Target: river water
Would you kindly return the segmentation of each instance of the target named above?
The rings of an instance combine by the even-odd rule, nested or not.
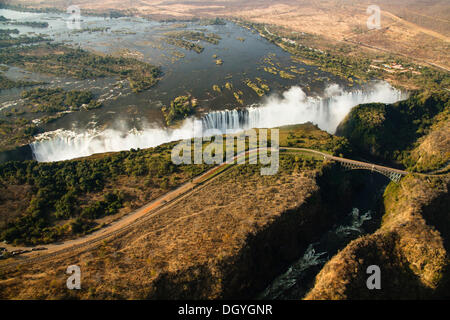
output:
[[[61,87],[65,89],[89,89],[104,103],[101,109],[68,113],[61,118],[43,126],[45,133],[35,137],[35,141],[30,145],[33,157],[39,161],[55,161],[87,156],[95,153],[153,147],[166,142],[190,137],[206,129],[215,129],[219,132],[257,127],[273,127],[310,121],[318,124],[320,128],[332,132],[354,105],[369,102],[391,103],[403,99],[405,95],[382,82],[369,82],[363,85],[353,85],[333,75],[323,72],[316,67],[293,61],[290,54],[256,34],[231,22],[221,25],[203,25],[199,22],[159,22],[127,17],[114,19],[91,16],[82,17],[81,27],[85,32],[69,29],[67,23],[68,15],[60,13],[28,13],[2,9],[0,15],[21,22],[31,21],[48,22],[49,28],[36,28],[0,23],[0,28],[18,28],[21,34],[43,34],[55,41],[100,53],[133,57],[160,66],[163,72],[162,80],[153,88],[141,93],[132,93],[126,80],[107,78],[82,80],[32,73],[12,65],[4,74],[10,78],[43,81],[47,82],[46,87]],[[164,127],[161,107],[176,97],[188,93],[199,100],[196,115],[173,128]],[[192,31],[218,34],[222,40],[217,45],[206,42],[199,42],[206,49],[200,54],[164,43],[165,33],[173,31]],[[1,90],[0,103],[0,113],[11,108],[20,109],[22,102],[20,98],[21,89]],[[265,97],[259,97],[244,81],[248,79],[256,83],[257,78],[268,84],[271,90]],[[271,66],[296,76],[290,80],[268,72],[263,68]],[[235,91],[242,91],[244,104],[240,105],[233,96]],[[222,87],[221,94],[213,90],[213,84]],[[214,56],[223,60],[223,65],[216,65]],[[224,89],[227,82],[233,84],[233,90]],[[2,155],[7,161],[16,157]],[[97,29],[102,27],[106,31],[88,31]]]
[[[371,173],[363,171],[352,171],[348,173],[357,176],[362,184],[354,198],[352,205],[354,209],[345,213],[343,218],[329,230],[320,236],[317,242],[311,243],[301,255],[300,259],[293,263],[281,274],[276,277],[267,287],[267,288],[256,297],[258,299],[277,300],[298,300],[303,298],[314,285],[315,277],[323,267],[338,251],[343,249],[353,240],[363,235],[372,233],[380,227],[383,210],[381,203],[383,193],[390,181],[385,177],[376,173]]]
[[[162,80],[153,88],[141,93],[132,93],[127,82],[114,78],[80,80],[30,72],[11,65],[3,74],[12,79],[43,81],[47,83],[44,87],[61,87],[68,90],[79,89],[91,90],[104,103],[101,109],[69,113],[57,120],[44,126],[45,133],[36,136],[34,142],[15,151],[0,153],[0,161],[34,159],[45,162],[71,159],[91,155],[96,153],[153,147],[166,142],[189,138],[209,130],[223,133],[251,128],[268,128],[311,121],[322,129],[332,133],[353,107],[359,104],[373,102],[392,103],[406,98],[406,94],[391,87],[386,82],[374,81],[359,85],[353,85],[315,67],[293,61],[288,53],[254,33],[229,22],[224,25],[203,25],[198,22],[159,22],[138,18],[109,18],[90,16],[82,17],[81,27],[85,29],[106,28],[103,32],[79,32],[67,27],[68,14],[52,13],[27,13],[1,9],[0,16],[24,22],[29,21],[48,22],[49,28],[36,28],[0,23],[0,29],[19,29],[21,34],[43,34],[55,41],[100,53],[133,57],[160,66],[163,72]],[[381,214],[376,202],[388,182],[381,177],[370,176],[361,195],[343,221],[321,236],[318,242],[311,243],[299,259],[274,280],[258,297],[265,299],[300,299],[312,285],[315,275],[336,252],[357,237],[373,230],[378,226]],[[160,108],[170,103],[173,98],[189,93],[199,100],[198,112],[174,128],[166,128]],[[198,31],[217,34],[221,37],[219,44],[200,43],[205,49],[201,54],[172,46],[164,42],[164,33],[173,31]],[[21,107],[20,95],[23,89],[0,90],[0,120],[4,111]],[[270,93],[261,98],[244,83],[247,78],[255,82],[258,77],[270,86]],[[286,79],[263,70],[269,64],[294,75],[294,79]],[[244,103],[240,105],[232,94],[242,90]],[[222,87],[221,94],[212,90],[213,84]],[[232,91],[223,88],[228,81],[234,86]],[[214,56],[223,60],[223,65],[216,65]],[[292,68],[301,72],[291,73]]]

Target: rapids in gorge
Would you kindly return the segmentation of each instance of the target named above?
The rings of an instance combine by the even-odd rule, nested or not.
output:
[[[350,202],[352,209],[348,211],[342,209],[337,212],[340,218],[336,224],[330,229],[322,234],[318,234],[317,241],[309,244],[301,254],[298,260],[286,267],[284,271],[272,280],[264,290],[258,294],[255,298],[265,300],[297,300],[303,298],[314,285],[317,274],[321,271],[325,264],[341,250],[342,250],[352,241],[364,235],[374,233],[380,226],[384,210],[382,203],[383,195],[389,181],[386,177],[368,172],[364,171],[354,171],[348,174],[352,175],[352,183],[356,183],[359,185],[353,199]]]
[[[317,97],[307,96],[300,87],[294,86],[281,95],[272,95],[260,104],[255,104],[247,108],[230,110],[212,111],[200,117],[191,117],[187,119],[177,128],[168,128],[148,125],[144,125],[142,129],[130,128],[125,128],[123,124],[104,130],[92,129],[81,131],[60,129],[39,135],[31,145],[34,157],[38,161],[45,162],[65,160],[92,155],[92,154],[133,149],[154,147],[167,142],[190,138],[200,135],[205,132],[217,134],[236,132],[252,128],[269,128],[311,122],[330,133],[334,133],[338,125],[350,111],[353,107],[359,104],[376,102],[385,103],[392,103],[406,98],[406,94],[393,88],[385,82],[375,82],[366,88],[352,91],[345,91],[337,85],[330,85],[324,92],[324,97]]]

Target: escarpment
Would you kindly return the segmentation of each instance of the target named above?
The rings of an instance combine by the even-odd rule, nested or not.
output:
[[[450,205],[449,189],[450,179],[448,172],[449,153],[448,148],[448,94],[446,99],[436,101],[434,96],[423,99],[421,105],[425,109],[419,110],[412,107],[408,112],[412,114],[444,109],[433,118],[433,124],[427,127],[424,122],[418,121],[410,129],[417,130],[414,134],[423,136],[413,143],[411,150],[405,150],[404,164],[408,165],[410,171],[431,172],[431,174],[411,174],[402,179],[398,184],[393,182],[389,185],[384,194],[384,214],[381,227],[374,233],[352,241],[347,247],[332,258],[317,275],[315,285],[305,297],[307,299],[417,299],[448,298],[450,294],[450,266],[449,262],[450,236],[450,217],[448,209]],[[369,290],[366,283],[368,278],[367,268],[372,265],[380,266],[381,273],[381,290]],[[366,108],[371,109],[375,106],[367,106],[355,111],[358,115]],[[384,108],[400,108],[405,102],[401,102],[396,105]],[[379,125],[384,131],[387,127],[382,120]],[[394,123],[396,119],[390,118],[388,122]],[[370,142],[366,147],[371,148]],[[376,108],[382,108],[379,104]]]
[[[30,298],[39,296],[45,298],[141,298],[154,299],[251,298],[266,287],[270,281],[302,255],[306,247],[336,222],[341,213],[348,213],[351,194],[351,183],[345,181],[346,174],[327,163],[324,168],[321,160],[304,161],[292,155],[283,155],[280,160],[280,172],[273,176],[261,176],[259,166],[236,166],[194,193],[152,216],[144,222],[123,235],[108,239],[94,248],[77,250],[33,265],[25,265],[1,275],[0,286],[2,297]],[[80,265],[82,273],[82,290],[68,292],[65,286],[67,265]]]
[[[175,297],[179,299],[196,298],[221,299],[246,299],[253,298],[265,288],[273,278],[285,270],[288,266],[302,255],[309,244],[315,241],[347,212],[352,195],[351,184],[345,181],[346,175],[332,167],[328,167],[317,177],[308,176],[295,174],[288,179],[298,187],[289,186],[288,190],[281,188],[278,193],[273,195],[276,199],[282,196],[288,199],[292,196],[296,199],[292,206],[285,207],[282,211],[269,209],[272,201],[267,199],[265,202],[268,206],[263,205],[263,211],[257,215],[271,214],[269,218],[264,224],[249,232],[240,239],[237,246],[230,251],[218,245],[217,250],[225,250],[213,258],[212,263],[206,263],[173,272],[162,273],[153,283],[148,298],[166,299]],[[246,216],[255,210],[246,206],[232,209]],[[253,206],[260,206],[255,202]],[[340,188],[336,185],[341,183]]]
[[[307,294],[306,299],[411,299],[448,298],[450,290],[449,283],[449,262],[448,255],[450,234],[448,227],[450,218],[448,211],[450,200],[448,193],[450,178],[446,176],[439,178],[422,178],[415,176],[409,176],[401,181],[399,185],[391,184],[386,191],[384,199],[385,211],[381,228],[373,234],[355,240],[328,262],[316,278],[315,287]],[[366,271],[370,265],[378,265],[381,270],[381,290],[369,290],[366,281],[369,276]]]
[[[448,91],[433,93],[414,93],[409,99],[392,104],[386,104],[376,103],[359,105],[353,109],[337,128],[336,134],[347,138],[358,155],[374,157],[379,161],[401,164],[406,167],[413,166],[419,156],[423,156],[424,151],[410,157],[410,151],[416,147],[417,140],[425,136],[431,131],[435,131],[437,136],[442,137],[442,134],[438,134],[435,128],[439,123],[444,124],[446,120],[450,106],[450,100]],[[430,141],[426,141],[425,145],[430,145]]]

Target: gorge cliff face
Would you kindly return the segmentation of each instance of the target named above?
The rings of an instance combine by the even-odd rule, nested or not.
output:
[[[270,281],[301,256],[309,244],[317,239],[339,219],[340,215],[348,213],[352,195],[352,186],[344,173],[328,163],[323,169],[316,165],[309,168],[283,158],[281,162],[282,169],[278,175],[271,177],[260,177],[257,166],[241,166],[234,168],[189,197],[160,212],[137,228],[120,237],[112,239],[94,249],[75,252],[33,265],[26,265],[1,275],[0,286],[3,298],[92,298],[201,299],[252,298],[266,287]],[[70,293],[65,287],[65,268],[74,264],[81,266],[83,277],[82,291]],[[295,163],[287,166],[286,160]]]
[[[402,163],[406,167],[413,165],[414,160],[409,159],[409,153],[415,146],[416,141],[431,131],[434,124],[443,123],[442,115],[447,113],[450,108],[450,96],[448,92],[432,93],[414,93],[409,99],[392,104],[385,104],[377,103],[360,105],[352,109],[348,116],[340,123],[336,131],[336,135],[346,137],[359,155],[371,156],[381,161]]]
[[[153,283],[149,298],[164,299],[176,298],[181,299],[197,298],[210,299],[251,299],[267,287],[271,280],[284,271],[290,264],[299,259],[310,243],[316,241],[346,213],[350,210],[350,205],[354,191],[348,177],[333,166],[326,168],[314,178],[314,182],[305,176],[293,176],[293,183],[302,185],[301,189],[294,190],[291,186],[286,189],[280,189],[276,197],[281,196],[289,198],[292,196],[301,202],[280,212],[272,212],[269,220],[260,227],[246,235],[232,253],[212,263],[200,265],[175,272],[163,273]],[[268,206],[263,206],[265,210],[269,210],[271,201],[267,200]],[[249,212],[250,208],[241,208],[242,212]],[[312,181],[314,185],[308,186]]]
[[[450,290],[449,283],[449,219],[448,208],[450,201],[448,194],[450,177],[436,178],[428,180],[419,177],[409,176],[401,181],[399,185],[391,184],[386,191],[384,201],[386,210],[381,228],[371,235],[365,236],[351,242],[348,246],[329,261],[318,275],[313,289],[307,294],[306,299],[414,299],[448,298]],[[378,265],[381,270],[381,290],[368,290],[366,283],[369,276],[366,271],[370,265]]]
[[[305,299],[448,299],[450,295],[450,264],[449,260],[450,240],[450,215],[448,209],[450,205],[449,187],[450,179],[448,163],[450,159],[449,102],[448,98],[441,104],[431,98],[423,100],[424,110],[442,110],[432,118],[423,116],[421,120],[409,126],[405,130],[415,130],[407,141],[410,146],[402,151],[407,155],[403,159],[409,170],[423,172],[428,174],[411,174],[402,179],[399,184],[392,182],[384,192],[384,214],[381,227],[374,233],[353,241],[343,250],[331,259],[317,276],[313,289],[307,295]],[[395,123],[395,119],[385,117],[383,111],[396,106],[373,105],[359,106],[340,128],[340,132],[354,141],[366,141],[365,149],[381,150],[382,145],[375,143],[383,140],[384,134],[391,132],[384,138],[401,139],[402,135],[393,134],[403,129],[401,122],[395,132],[391,130]],[[368,290],[366,283],[368,276],[367,267],[371,265],[378,265],[381,270],[381,290]],[[361,123],[367,123],[368,119],[379,124],[368,128],[364,134],[353,125],[364,118]],[[371,134],[375,140],[370,143],[368,138]],[[423,121],[426,117],[430,120],[428,125]],[[374,155],[380,155],[375,152],[370,152]]]

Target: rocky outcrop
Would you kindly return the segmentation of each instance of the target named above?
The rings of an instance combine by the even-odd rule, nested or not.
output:
[[[352,177],[330,163],[321,169],[322,159],[313,165],[312,161],[295,160],[295,156],[283,156],[280,162],[280,174],[273,176],[261,176],[258,166],[237,166],[188,197],[157,213],[129,232],[89,250],[74,251],[47,261],[25,266],[0,277],[0,290],[3,298],[62,298],[103,299],[107,298],[160,299],[222,299],[253,298],[264,289],[273,279],[301,256],[309,244],[315,241],[341,217],[349,212],[355,185],[350,181]],[[83,281],[81,291],[69,292],[65,287],[65,267],[75,264],[81,266]]]
[[[341,123],[336,130],[336,134],[347,138],[358,155],[370,156],[382,161],[393,162],[399,162],[408,167],[414,165],[414,159],[408,159],[408,151],[414,148],[416,141],[427,133],[432,125],[443,121],[443,114],[448,113],[450,106],[449,92],[413,94],[409,99],[392,104],[386,104],[376,103],[360,105],[352,109],[348,116]]]
[[[391,184],[385,194],[385,206],[386,210],[381,228],[373,234],[355,240],[329,261],[318,275],[313,289],[307,294],[306,299],[411,299],[448,298],[450,290],[449,283],[450,272],[448,255],[450,234],[448,208],[450,204],[450,199],[448,195],[449,177],[427,179],[409,176],[401,181],[400,185]],[[368,290],[366,283],[368,276],[366,268],[371,265],[380,266],[382,283],[381,290]]]

